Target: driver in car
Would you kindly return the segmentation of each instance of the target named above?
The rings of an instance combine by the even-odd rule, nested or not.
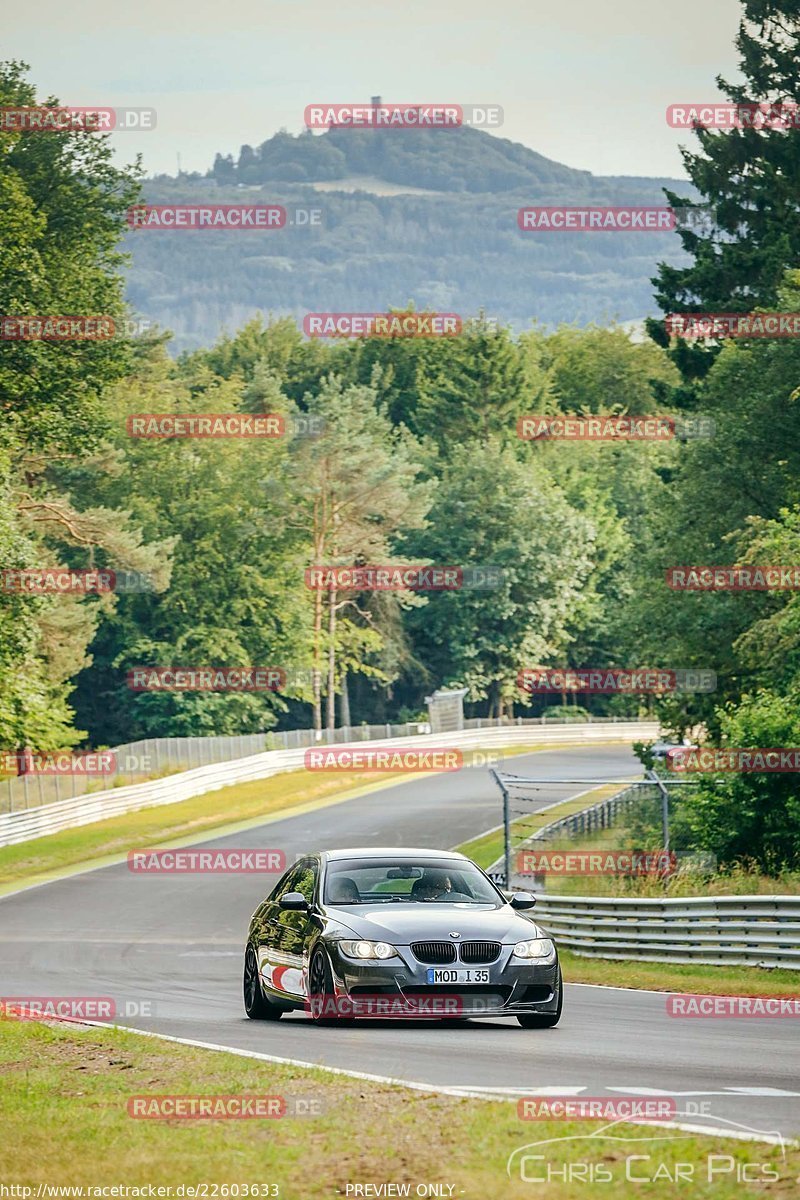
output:
[[[433,900],[452,892],[452,882],[448,874],[438,871],[430,870],[414,883],[411,894],[413,899],[426,900]]]

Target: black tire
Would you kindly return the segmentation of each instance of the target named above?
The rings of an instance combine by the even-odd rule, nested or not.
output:
[[[537,1013],[518,1015],[517,1019],[522,1028],[531,1029],[551,1028],[558,1024],[562,1013],[563,997],[563,983],[561,971],[559,966],[557,982],[557,991],[558,997],[556,1010],[551,1013]]]
[[[283,1015],[283,1009],[273,1004],[264,997],[258,972],[255,952],[252,946],[248,946],[246,951],[245,958],[243,982],[243,994],[245,1011],[249,1019],[258,1020],[277,1020]]]
[[[332,974],[327,955],[321,946],[317,946],[313,953],[309,967],[308,983],[309,1001],[309,1013],[313,1022],[320,1026],[352,1024],[354,1018],[336,1015],[333,1001],[334,989]]]

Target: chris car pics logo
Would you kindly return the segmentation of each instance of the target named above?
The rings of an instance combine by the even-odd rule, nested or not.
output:
[[[704,1185],[706,1195],[708,1187],[726,1182],[741,1185],[762,1185],[778,1181],[782,1175],[775,1167],[781,1163],[776,1147],[785,1161],[786,1152],[782,1135],[777,1131],[756,1130],[723,1117],[714,1116],[713,1125],[730,1130],[731,1136],[749,1139],[746,1159],[723,1150],[694,1154],[689,1143],[698,1135],[665,1122],[657,1122],[664,1132],[645,1131],[634,1123],[642,1117],[620,1118],[588,1134],[545,1139],[518,1147],[507,1159],[507,1176],[527,1185],[572,1184],[671,1185],[677,1188],[687,1185]],[[692,1118],[688,1110],[674,1113],[678,1119]],[[675,1194],[689,1194],[684,1190]]]

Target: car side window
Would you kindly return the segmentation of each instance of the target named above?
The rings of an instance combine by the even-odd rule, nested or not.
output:
[[[303,868],[302,864],[294,864],[284,875],[279,881],[273,891],[268,898],[270,902],[278,901],[281,897],[289,892],[298,890],[296,885],[303,872]]]
[[[296,880],[292,889],[301,893],[310,904],[313,902],[317,879],[319,871],[319,864],[312,859],[301,864],[299,876]]]

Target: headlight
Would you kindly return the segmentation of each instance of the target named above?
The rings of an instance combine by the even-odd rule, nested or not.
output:
[[[554,944],[551,939],[543,938],[516,943],[511,956],[528,959],[543,959],[551,957],[554,953]]]
[[[352,941],[344,940],[338,943],[341,950],[348,957],[361,960],[372,959],[387,959],[397,955],[396,949],[388,943],[363,940]]]

